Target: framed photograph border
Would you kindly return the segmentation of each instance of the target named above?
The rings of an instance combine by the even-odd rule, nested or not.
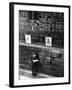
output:
[[[23,87],[36,86],[40,86],[53,85],[57,85],[66,84],[70,84],[70,6],[68,5],[57,5],[45,4],[31,3],[24,3],[14,2],[10,2],[9,5],[9,86],[12,87]],[[58,83],[54,83],[48,84],[50,83],[46,84],[41,84],[27,85],[20,85],[14,86],[14,5],[26,5],[39,6],[43,6],[47,7],[45,6],[49,7],[47,6],[52,7],[59,7],[68,8],[69,10],[69,18],[68,16],[69,20],[69,77],[67,78],[69,78],[68,82]]]

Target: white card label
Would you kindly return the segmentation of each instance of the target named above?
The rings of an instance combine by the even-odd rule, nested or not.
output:
[[[31,35],[25,35],[25,42],[27,43],[31,43]]]
[[[45,40],[46,46],[52,46],[52,37],[45,37]]]

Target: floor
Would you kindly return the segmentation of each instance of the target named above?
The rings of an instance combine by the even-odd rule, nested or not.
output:
[[[19,72],[19,78],[20,80],[27,79],[32,79],[45,78],[51,78],[54,77],[49,75],[38,73],[38,75],[33,77],[32,75],[32,71],[28,70],[20,69]]]

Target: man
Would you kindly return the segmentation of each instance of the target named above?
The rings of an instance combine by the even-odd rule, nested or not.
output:
[[[33,76],[37,76],[38,72],[39,62],[39,56],[37,54],[33,54],[32,65],[32,74]]]

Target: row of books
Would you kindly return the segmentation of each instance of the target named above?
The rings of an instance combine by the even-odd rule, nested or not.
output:
[[[33,31],[38,31],[36,30],[42,31],[46,31],[44,30],[49,31],[60,31],[61,32],[62,30],[62,33],[64,29],[64,25],[60,24],[53,24],[55,23],[51,24],[45,24],[39,23],[41,24],[37,26],[35,25],[32,26],[31,23],[27,22],[20,22],[19,24],[19,28],[23,27],[23,30],[26,30],[24,31],[28,30],[32,31],[32,27],[33,29]]]
[[[47,49],[44,50],[44,51],[40,48],[30,47],[24,46],[20,46],[19,49],[20,53],[19,51],[19,60],[20,68],[27,69],[31,69],[31,63],[32,57],[32,53],[37,52],[39,53],[40,63],[41,64],[40,68],[39,68],[41,73],[49,74],[55,76],[63,76],[63,71],[64,67],[63,69],[64,61],[64,57],[62,53],[62,57],[61,55],[58,59],[57,54],[59,53],[54,53],[47,51]],[[51,58],[51,57],[55,57],[53,61]],[[58,69],[58,74],[57,72]],[[60,69],[60,74],[59,72]]]

